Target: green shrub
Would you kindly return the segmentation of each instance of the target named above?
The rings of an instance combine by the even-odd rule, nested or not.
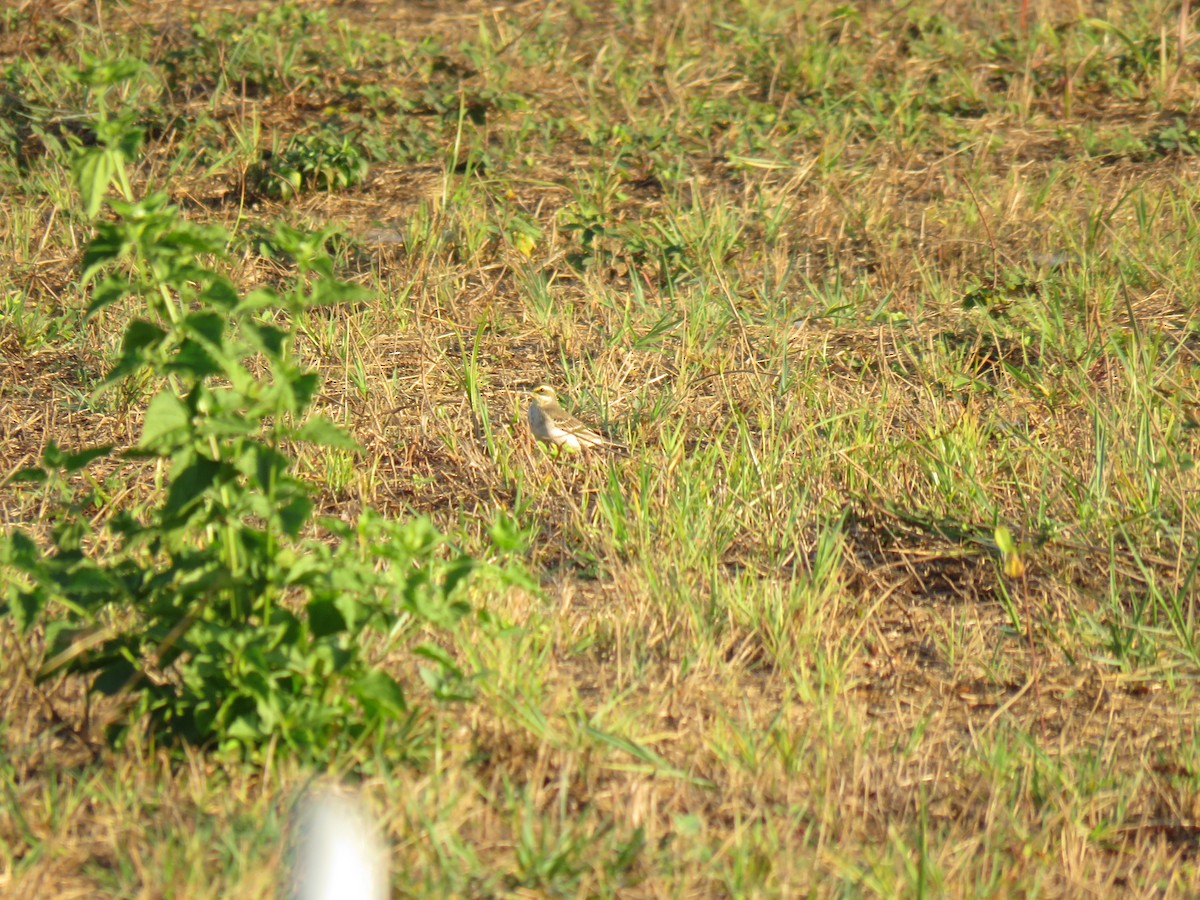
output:
[[[381,655],[420,626],[448,627],[469,610],[456,590],[476,565],[470,557],[448,551],[429,521],[390,522],[369,511],[354,525],[325,520],[326,541],[316,539],[309,488],[293,473],[289,448],[306,442],[353,451],[355,442],[330,419],[309,414],[319,379],[293,355],[293,325],[308,307],[358,298],[361,290],[336,279],[324,247],[327,236],[277,227],[272,244],[293,261],[299,275],[287,291],[262,287],[243,295],[219,269],[229,238],[222,229],[189,223],[162,193],[130,199],[123,165],[137,152],[138,134],[107,119],[100,107],[96,146],[79,150],[74,169],[87,212],[99,210],[110,183],[120,186],[127,199],[109,201],[112,217],[99,221],[83,259],[83,281],[95,284],[89,313],[119,302],[141,313],[128,323],[118,359],[100,388],[129,381],[153,391],[137,446],[118,454],[106,446],[69,454],[49,443],[39,465],[16,474],[15,479],[39,485],[54,512],[48,549],[19,529],[0,538],[0,570],[6,574],[0,608],[24,635],[42,628],[46,637],[30,667],[43,678],[64,672],[86,676],[90,691],[118,699],[110,737],[145,724],[162,740],[222,744],[254,755],[269,744],[313,758],[412,716],[397,678],[367,661],[368,646]],[[95,517],[99,499],[74,476],[104,457],[134,468],[152,460],[163,481],[150,506]],[[446,653],[430,643],[414,650],[433,665],[424,675],[439,700],[464,696],[463,676]]]
[[[365,153],[351,138],[324,131],[294,139],[282,154],[264,153],[263,159],[248,170],[246,177],[247,188],[251,194],[279,200],[288,199],[303,192],[320,191],[332,192],[359,184],[366,178],[369,168]]]

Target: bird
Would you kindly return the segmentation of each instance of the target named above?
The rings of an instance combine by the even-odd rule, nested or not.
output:
[[[538,440],[575,452],[585,449],[604,449],[612,452],[627,453],[626,447],[591,428],[563,409],[559,402],[557,391],[550,385],[540,384],[531,390],[523,392],[530,396],[531,400],[528,410],[528,420],[531,431]]]

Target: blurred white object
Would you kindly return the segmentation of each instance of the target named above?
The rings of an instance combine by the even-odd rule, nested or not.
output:
[[[324,786],[312,790],[300,799],[292,823],[292,889],[290,896],[296,900],[387,900],[389,893],[387,857],[377,824],[361,800],[345,789]]]

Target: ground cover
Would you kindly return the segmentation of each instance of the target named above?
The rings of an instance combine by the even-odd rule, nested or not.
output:
[[[359,783],[390,844],[398,896],[1186,895],[1195,890],[1200,813],[1198,541],[1197,55],[1177,10],[1146,2],[1011,5],[775,3],[231,3],[21,3],[0,19],[0,521],[47,550],[87,522],[82,554],[147,568],[209,550],[231,572],[266,520],[285,543],[337,552],[238,620],[250,630],[294,610],[313,642],[355,637],[345,689],[315,668],[301,695],[320,689],[337,722],[289,706],[280,723],[214,716],[210,740],[189,743],[177,722],[197,723],[168,661],[120,693],[91,693],[70,613],[54,590],[30,623],[18,595],[31,578],[11,553],[0,584],[0,891],[15,896],[266,896],[280,879],[289,804],[316,771]],[[225,520],[242,544],[179,514],[166,485],[184,457],[235,443],[199,401],[188,409],[198,444],[171,444],[165,395],[216,398],[245,371],[245,434],[265,432],[313,501],[280,509],[276,484]],[[96,390],[129,352],[129,323],[153,315],[195,340],[211,320],[167,320],[236,296],[257,355],[139,356],[127,380]],[[553,455],[530,438],[517,388],[553,382],[575,412],[629,444],[630,457]],[[175,240],[170,261],[95,261],[94,234],[154,217]],[[164,611],[105,609],[102,633],[146,637],[122,664],[135,667],[167,644]],[[252,405],[302,369],[320,374],[318,387],[271,401],[340,426],[353,444]],[[50,440],[69,454],[100,444],[143,452],[81,460],[60,480],[9,479],[43,462]],[[337,574],[354,571],[363,595],[401,598],[360,614],[387,626],[358,632]],[[107,147],[122,170],[90,195],[80,160]],[[148,288],[96,305],[106,274],[124,266]],[[125,513],[159,540],[131,553],[109,525]],[[434,601],[368,575],[429,571]],[[219,665],[197,674],[195,696],[236,680]],[[426,519],[443,536],[386,530]],[[282,563],[246,583],[282,586]]]

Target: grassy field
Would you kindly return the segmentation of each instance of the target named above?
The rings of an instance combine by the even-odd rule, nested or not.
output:
[[[129,296],[87,313],[104,283],[85,278],[89,240],[120,209],[79,191],[81,154],[104,144],[94,123],[115,116],[143,136],[107,195],[135,200],[161,190],[184,222],[225,229],[200,256],[241,294],[295,280],[297,253],[279,252],[278,224],[322,233],[334,268],[300,277],[357,284],[355,299],[278,317],[296,332],[295,361],[321,373],[311,404],[358,443],[286,441],[318,514],[354,523],[367,509],[403,523],[427,516],[446,538],[431,565],[469,557],[477,567],[452,593],[468,615],[411,619],[355,645],[405,689],[404,713],[391,725],[325,741],[182,741],[89,691],[89,674],[50,665],[68,608],[53,597],[32,627],[19,620],[20,566],[0,570],[0,894],[16,897],[266,897],[277,889],[291,802],[316,772],[358,783],[387,834],[397,896],[1188,896],[1200,881],[1200,480],[1194,462],[1200,442],[1200,58],[1176,6],[1142,0],[1009,3],[660,2],[436,3],[44,2],[0,11],[0,480],[38,463],[46,446],[147,448],[148,403],[178,376],[147,375],[97,393],[141,307]],[[104,523],[148,515],[165,491],[162,461],[110,454],[55,484],[10,480],[0,490],[0,523],[51,549],[75,496],[91,559],[125,552]],[[630,445],[630,456],[556,454],[532,441],[518,388],[553,383],[571,410]],[[107,610],[106,628],[139,627],[141,609]],[[153,301],[186,313],[187,287]],[[295,540],[331,541],[314,519]],[[96,71],[126,66],[102,91]],[[104,738],[123,714],[134,727]]]

